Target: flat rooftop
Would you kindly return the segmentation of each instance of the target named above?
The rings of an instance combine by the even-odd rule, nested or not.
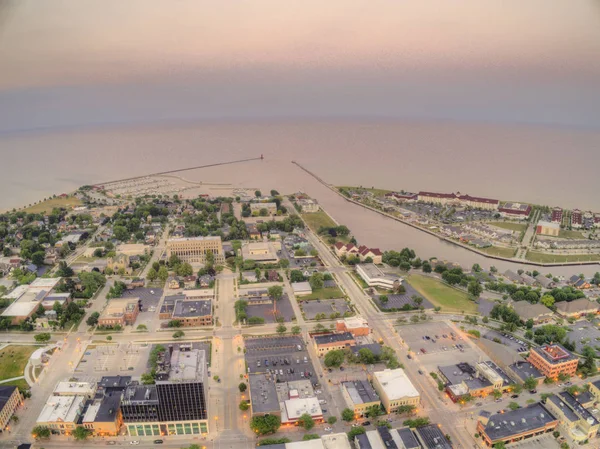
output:
[[[349,332],[345,332],[341,333],[335,333],[331,334],[321,335],[314,336],[314,339],[317,345],[329,344],[331,343],[347,341],[351,340],[354,341],[354,336]]]
[[[572,410],[583,419],[588,421],[592,425],[597,425],[599,424],[596,418],[586,409],[585,409],[577,399],[567,391],[562,391],[564,392],[559,393],[559,397],[563,402],[567,403]]]
[[[419,397],[419,393],[410,380],[403,369],[399,368],[394,370],[388,369],[383,371],[375,372],[374,376],[377,380],[388,397],[389,400],[400,399],[406,397]]]
[[[378,395],[370,383],[366,380],[355,380],[353,381],[342,382],[342,386],[347,392],[351,399],[354,404],[359,404],[375,402],[379,401],[379,397]]]
[[[537,379],[544,377],[544,375],[536,368],[528,362],[520,361],[508,366],[512,372],[517,375],[522,382],[523,382],[530,377]]]
[[[265,374],[249,374],[249,380],[251,404],[253,414],[276,413],[280,411],[280,407],[276,387],[274,382],[267,379]]]
[[[70,394],[75,395],[79,394],[84,395],[93,394],[96,389],[96,384],[88,382],[72,382],[64,381],[58,383],[55,388],[53,392],[54,395],[61,395]]]
[[[159,401],[157,392],[156,385],[132,385],[127,387],[123,393],[122,400],[122,404],[127,405],[158,404]]]
[[[558,344],[554,344],[550,345],[543,345],[539,347],[532,347],[530,350],[542,356],[545,360],[551,364],[559,364],[579,359],[562,346]]]
[[[59,421],[64,422],[74,422],[78,417],[79,412],[81,411],[86,400],[84,396],[50,396],[47,401],[38,417],[37,421],[42,423]]]
[[[219,236],[200,236],[196,237],[185,237],[175,238],[171,238],[166,242],[178,242],[209,241],[221,241],[221,237]]]
[[[536,429],[542,428],[556,419],[546,408],[543,404],[537,403],[523,408],[492,416],[485,427],[485,431],[492,441],[503,440],[510,438],[511,436],[532,431]]]
[[[171,355],[170,364],[170,370],[168,378],[168,382],[201,382],[205,381],[206,363],[206,355],[204,350],[198,349],[192,349],[188,351],[182,351],[179,349],[175,349]],[[156,382],[161,384],[162,381]]]
[[[179,300],[175,302],[173,314],[173,318],[183,318],[204,316],[208,316],[212,315],[212,300],[203,300],[187,301]]]
[[[414,430],[416,435],[418,435],[425,445],[425,449],[452,449],[452,445],[450,444],[441,430],[438,426],[433,424],[430,424],[425,426],[419,427]]]
[[[322,416],[322,410],[316,397],[310,398],[297,398],[284,401],[280,404],[281,410],[281,419],[283,423],[291,420],[296,420],[301,416],[306,413],[313,417]]]

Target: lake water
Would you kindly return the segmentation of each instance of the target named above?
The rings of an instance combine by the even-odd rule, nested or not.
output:
[[[388,0],[283,2],[276,0],[231,3],[200,0],[180,0],[168,3],[158,0],[56,0],[52,2],[0,0],[0,210],[15,207],[90,183],[201,164],[264,155],[263,162],[185,173],[189,179],[234,183],[291,192],[301,189],[314,194],[335,217],[350,226],[360,239],[371,245],[413,246],[423,253],[460,261],[473,256],[408,228],[348,206],[290,163],[295,159],[333,184],[356,184],[394,189],[449,191],[600,211],[600,53],[600,6],[593,0],[549,4],[544,0],[532,0],[517,7],[502,0],[406,2]]]

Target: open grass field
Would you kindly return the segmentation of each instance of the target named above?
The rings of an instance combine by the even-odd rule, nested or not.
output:
[[[68,209],[82,205],[82,202],[78,198],[74,197],[68,197],[66,198],[58,197],[56,198],[51,198],[47,200],[31,206],[25,209],[25,212],[32,213],[42,213],[46,212],[49,213],[55,208],[64,208]]]
[[[24,370],[31,355],[38,347],[36,346],[14,346],[10,345],[0,351],[0,380],[8,379],[21,376],[24,374]]]
[[[13,381],[7,382],[0,384],[0,386],[16,386],[22,390],[27,390],[31,388],[25,379],[19,379]]]
[[[558,236],[559,238],[570,239],[586,239],[581,231],[567,230],[561,229]]]
[[[333,227],[338,226],[333,220],[327,213],[322,210],[317,211],[319,212],[311,213],[304,213],[300,215],[312,231],[316,233],[320,227]]]
[[[446,285],[436,279],[420,275],[412,274],[407,279],[408,283],[423,296],[436,306],[440,306],[444,312],[449,310],[460,311],[464,311],[470,313],[477,313],[477,304],[470,300],[467,294]]]
[[[592,261],[600,261],[600,254],[574,254],[564,255],[544,253],[537,252],[531,251],[527,251],[526,259],[533,262],[544,263],[558,263],[569,262]]]
[[[322,288],[317,290],[313,290],[313,294],[298,297],[299,300],[307,300],[326,299],[330,299],[343,298],[344,296],[343,292],[341,291],[339,287],[329,287],[327,288]]]
[[[511,248],[491,246],[486,248],[478,248],[479,251],[492,255],[496,256],[509,258],[514,257],[516,250],[515,248]]]
[[[527,224],[511,222],[507,222],[495,221],[493,222],[489,222],[488,224],[496,227],[513,231],[520,232],[525,231],[527,227]]]
[[[387,193],[391,192],[391,190],[380,189],[372,188],[359,187],[345,186],[340,186],[336,188],[339,189],[344,189],[348,190],[359,189],[370,192],[376,196],[383,196]]]

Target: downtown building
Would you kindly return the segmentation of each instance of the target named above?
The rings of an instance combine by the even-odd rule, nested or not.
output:
[[[159,354],[156,371],[157,376],[155,385],[130,385],[123,393],[121,404],[123,419],[128,435],[135,437],[140,436],[195,435],[208,434],[207,390],[206,392],[207,373],[206,356],[205,351],[181,345],[179,349],[173,350],[172,346],[165,352]]]
[[[198,263],[202,264],[206,263],[206,256],[209,251],[213,253],[215,265],[223,264],[225,260],[221,237],[217,236],[208,236],[204,237],[174,238],[167,240],[167,259],[176,254],[182,262],[186,262],[191,264]]]

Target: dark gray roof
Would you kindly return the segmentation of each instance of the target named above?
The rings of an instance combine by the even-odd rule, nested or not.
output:
[[[576,398],[579,403],[584,404],[589,402],[595,399],[593,395],[588,391],[584,391],[580,393],[579,393]]]
[[[448,441],[443,433],[437,425],[431,424],[429,425],[423,426],[415,429],[414,431],[417,436],[426,449],[452,449],[452,445]]]
[[[0,386],[0,410],[2,410],[10,398],[14,393],[14,391],[18,388],[15,386]]]
[[[599,424],[595,417],[582,406],[573,395],[566,391],[562,391],[559,395],[562,401],[566,403],[575,413],[583,419],[588,421],[592,425],[597,425]]]
[[[356,403],[367,403],[377,401],[379,401],[379,397],[378,395],[370,383],[366,380],[355,380],[353,381],[343,382],[342,384],[348,391],[355,404]],[[356,401],[354,397],[354,390],[358,395],[361,402]]]
[[[377,427],[377,431],[379,434],[386,448],[391,449],[398,449],[398,447],[393,439],[389,429],[385,426],[379,426],[381,427]]]
[[[325,344],[329,343],[345,341],[354,339],[353,335],[349,332],[342,332],[344,333],[339,333],[322,335],[318,335],[314,337],[315,341],[318,345],[321,344]]]
[[[485,428],[485,432],[492,442],[509,439],[513,435],[528,432],[542,428],[556,419],[542,403],[536,403],[524,408],[519,409],[502,414],[498,414],[491,417]]]
[[[528,362],[520,361],[508,366],[512,372],[519,377],[520,381],[524,382],[527,378],[532,377],[537,379],[545,377],[540,371]]]
[[[359,449],[372,449],[372,447],[366,434],[360,434],[355,437],[355,442],[356,440]]]
[[[351,346],[351,350],[354,354],[358,354],[361,348],[362,349],[368,349],[375,355],[380,355],[382,351],[381,346],[380,344],[374,343],[370,343],[366,344],[356,345],[352,347]]]
[[[121,389],[125,389],[131,382],[131,376],[122,376],[116,375],[118,376],[103,376],[98,384],[100,387],[104,388]]]
[[[173,315],[174,318],[180,317],[184,318],[186,317],[190,317],[207,316],[212,315],[212,304],[211,300],[204,300],[188,301],[178,300],[175,304]]]
[[[93,422],[114,422],[118,411],[120,406],[121,398],[121,393],[114,392],[108,395],[103,398],[95,418]]]
[[[417,440],[412,431],[407,427],[396,429],[396,431],[400,438],[406,449],[420,449],[420,445]]]
[[[280,410],[275,383],[272,381],[268,380],[264,374],[250,374],[249,378],[250,394],[252,410],[253,414],[262,413],[272,413],[279,412]]]
[[[571,422],[577,422],[579,419],[577,415],[563,402],[559,396],[554,395],[547,398],[547,401],[551,402],[559,408],[564,414],[565,418]]]
[[[129,405],[136,404],[140,405],[147,404],[158,404],[159,400],[156,385],[132,385],[123,392],[122,401],[123,405]]]

